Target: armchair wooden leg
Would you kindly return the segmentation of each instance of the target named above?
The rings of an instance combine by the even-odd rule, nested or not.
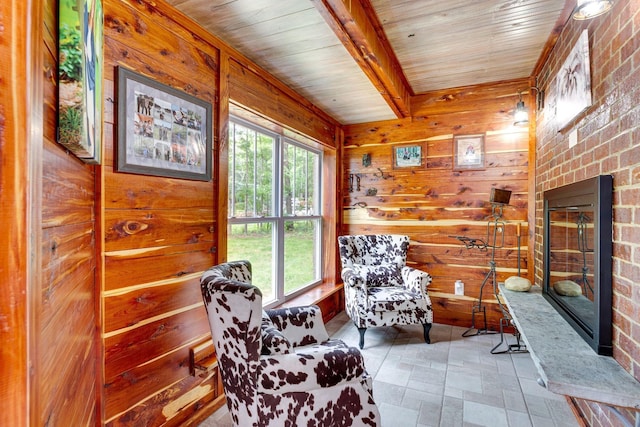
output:
[[[432,324],[430,323],[425,323],[424,325],[423,323],[424,333],[424,338],[426,343],[428,344],[432,343],[431,342],[429,334]]]
[[[360,335],[359,348],[362,349],[363,349],[364,343],[364,335],[366,331],[366,328],[362,328],[358,327],[357,329],[358,329]]]

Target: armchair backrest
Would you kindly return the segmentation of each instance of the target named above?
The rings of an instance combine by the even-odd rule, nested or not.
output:
[[[250,425],[250,421],[256,414],[257,369],[259,361],[261,346],[262,295],[259,289],[251,284],[251,264],[247,261],[237,261],[220,264],[209,269],[201,276],[201,290],[210,325],[220,373],[230,413],[236,425]]]
[[[342,267],[350,267],[355,264],[366,265],[382,265],[395,264],[399,268],[406,265],[408,246],[409,248],[409,237],[405,235],[347,235],[338,237],[340,257],[342,263]]]
[[[250,262],[246,260],[239,261],[235,261],[219,264],[208,269],[202,276],[201,281],[210,276],[214,276],[227,279],[239,281],[247,284],[251,284],[252,278],[252,268]]]

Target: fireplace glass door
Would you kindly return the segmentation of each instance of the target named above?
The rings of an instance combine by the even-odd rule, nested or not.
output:
[[[543,295],[589,344],[598,354],[611,355],[611,321],[612,303],[611,299],[612,209],[612,176],[604,175],[544,192],[544,272]]]
[[[595,297],[594,288],[594,239],[593,204],[584,206],[574,206],[549,210],[549,283],[548,292],[553,293],[555,298],[578,314],[577,319],[582,323],[582,327],[592,336],[594,321],[594,301]]]

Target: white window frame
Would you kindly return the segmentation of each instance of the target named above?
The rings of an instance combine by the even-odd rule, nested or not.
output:
[[[274,139],[272,182],[271,216],[258,216],[255,210],[257,204],[253,203],[254,217],[227,217],[228,225],[271,223],[273,232],[272,240],[274,246],[272,263],[275,267],[273,271],[272,283],[276,284],[274,291],[274,299],[264,302],[263,307],[267,308],[279,305],[322,283],[323,279],[323,256],[324,252],[322,234],[323,227],[322,214],[322,162],[323,152],[235,116],[230,116],[230,129],[236,124],[269,136]],[[285,215],[283,207],[283,181],[284,177],[282,165],[285,143],[304,149],[318,156],[318,165],[315,180],[317,184],[313,201],[314,215]],[[318,244],[315,249],[314,258],[315,271],[313,276],[318,278],[288,294],[284,290],[284,274],[285,222],[293,220],[308,220],[317,222],[315,240]],[[229,159],[229,175],[235,173],[235,157]],[[230,203],[228,214],[233,211],[233,202],[236,197],[229,197]],[[235,186],[229,185],[228,192],[234,192]],[[230,136],[229,141],[230,145],[235,143],[235,139]]]

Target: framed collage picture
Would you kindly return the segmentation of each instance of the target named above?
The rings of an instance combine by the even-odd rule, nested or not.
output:
[[[196,98],[184,92],[160,83],[122,67],[118,67],[118,116],[117,171],[160,176],[207,181],[212,179],[212,104]]]

